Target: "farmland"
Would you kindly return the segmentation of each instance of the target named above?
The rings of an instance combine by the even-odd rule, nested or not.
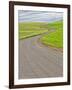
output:
[[[19,23],[19,39],[23,39],[31,37],[42,34],[43,33],[48,32],[48,30],[47,23],[43,23],[35,22],[30,22],[26,23]]]
[[[42,22],[27,22],[19,23],[19,39],[22,40],[20,39],[25,39],[31,37],[32,37],[43,34],[43,33],[47,33],[46,34],[41,36],[43,37],[40,38],[40,40],[43,44],[53,46],[58,48],[62,48],[63,46],[63,22],[61,21],[57,21],[52,23]],[[54,32],[48,33],[48,32],[52,30]]]
[[[61,21],[56,21],[58,22],[54,22],[49,24],[48,25],[49,30],[53,29],[55,31],[49,34],[44,35],[41,39],[40,39],[43,44],[53,46],[58,48],[62,48],[63,46],[63,22]]]

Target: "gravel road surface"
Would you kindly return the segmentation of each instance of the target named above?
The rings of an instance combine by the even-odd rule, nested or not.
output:
[[[63,75],[63,53],[61,51],[57,50],[54,49],[43,45],[39,42],[38,43],[38,39],[39,39],[41,35],[33,37],[30,38],[24,39],[23,39],[19,41],[19,79],[39,78],[55,77],[62,77]]]

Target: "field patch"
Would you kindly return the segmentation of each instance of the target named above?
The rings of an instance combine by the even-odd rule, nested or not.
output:
[[[34,22],[29,22],[25,23],[19,23],[19,39],[23,39],[34,36],[47,32],[48,32],[48,23],[44,23]]]
[[[40,40],[43,44],[53,46],[59,48],[63,48],[63,22],[62,21],[58,21],[56,22],[50,23],[48,24],[49,30],[54,29],[54,31],[50,33],[43,36]]]

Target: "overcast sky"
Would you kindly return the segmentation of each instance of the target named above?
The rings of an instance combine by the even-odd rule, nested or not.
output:
[[[63,13],[59,12],[55,12],[45,11],[38,11],[24,10],[19,10],[18,13],[18,21],[21,22],[52,22],[60,20],[64,19],[63,18]]]

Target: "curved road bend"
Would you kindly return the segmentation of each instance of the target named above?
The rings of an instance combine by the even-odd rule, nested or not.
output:
[[[29,38],[22,40],[19,41],[19,79],[34,78],[40,78],[55,77],[62,77],[63,75],[63,53],[53,49],[52,48],[41,45],[41,43],[37,42],[40,37],[40,36],[41,35]]]

